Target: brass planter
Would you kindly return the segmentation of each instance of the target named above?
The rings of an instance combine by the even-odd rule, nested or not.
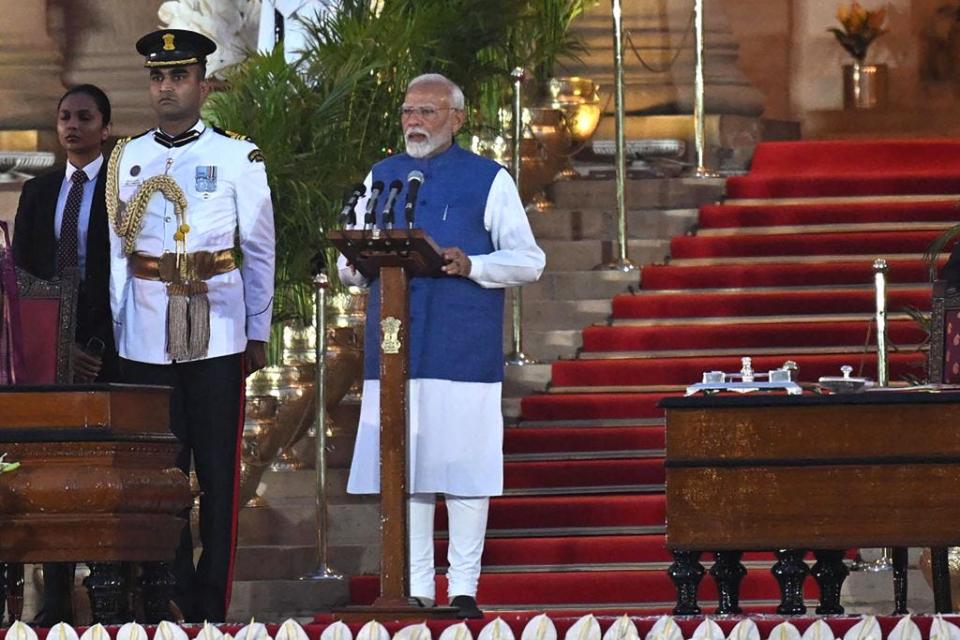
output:
[[[862,110],[880,108],[886,106],[888,99],[889,74],[887,65],[883,64],[873,65],[867,65],[856,61],[852,64],[843,66],[843,87],[844,109],[849,110]]]

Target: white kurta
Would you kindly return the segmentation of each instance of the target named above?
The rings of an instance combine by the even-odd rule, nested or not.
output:
[[[411,379],[408,384],[408,492],[413,493],[443,493],[464,497],[500,495],[503,490],[503,421],[501,407],[501,383],[464,382],[435,379]],[[470,256],[472,265],[469,279],[486,288],[502,288],[537,281],[546,263],[544,253],[537,245],[515,186],[508,173],[502,169],[494,179],[485,205],[484,225],[491,235],[494,250],[491,254]],[[364,384],[360,420],[348,485],[349,493],[379,493],[379,426],[380,384],[378,380],[366,380]],[[341,280],[348,284],[366,285],[364,278],[348,267],[342,255],[337,263]],[[357,206],[357,212],[363,212],[366,202],[364,198]],[[372,179],[368,174],[365,182],[369,192]]]

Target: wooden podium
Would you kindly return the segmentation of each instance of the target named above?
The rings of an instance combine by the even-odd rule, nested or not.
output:
[[[380,595],[372,606],[344,608],[338,611],[345,619],[400,618],[453,618],[458,610],[454,607],[422,608],[410,599],[407,533],[407,420],[406,393],[408,374],[408,298],[410,277],[440,277],[444,261],[440,249],[422,229],[372,230],[336,230],[328,235],[332,243],[360,273],[369,279],[380,278],[380,462],[381,556]]]

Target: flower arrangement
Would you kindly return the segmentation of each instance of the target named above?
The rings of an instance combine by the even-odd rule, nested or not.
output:
[[[866,9],[855,0],[850,6],[841,4],[838,8],[836,16],[843,28],[829,28],[843,48],[858,62],[862,63],[866,56],[868,48],[874,40],[888,31],[886,27],[886,9],[870,10]]]

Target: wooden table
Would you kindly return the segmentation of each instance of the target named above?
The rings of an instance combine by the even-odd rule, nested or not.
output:
[[[697,396],[662,400],[666,413],[667,544],[676,559],[669,572],[678,589],[676,613],[697,613],[696,590],[704,571],[698,560],[702,551],[713,551],[716,561],[711,571],[720,592],[720,613],[738,612],[738,587],[745,570],[739,560],[743,551],[774,550],[779,560],[772,570],[781,585],[781,614],[803,613],[802,584],[810,571],[802,558],[811,549],[818,560],[811,570],[821,589],[820,613],[840,613],[839,594],[846,572],[842,550],[857,547],[895,547],[897,609],[906,609],[906,546],[933,547],[936,611],[950,612],[950,589],[945,547],[960,544],[960,392],[881,391],[827,396],[807,395]]]
[[[35,387],[0,387],[0,453],[7,453],[7,460],[21,462],[20,469],[0,476],[0,562],[15,563],[81,561],[91,564],[90,586],[93,609],[104,619],[112,619],[121,603],[112,601],[122,581],[117,563],[121,561],[152,562],[173,559],[192,499],[188,477],[175,466],[180,444],[169,430],[169,388],[126,385],[76,385]]]

